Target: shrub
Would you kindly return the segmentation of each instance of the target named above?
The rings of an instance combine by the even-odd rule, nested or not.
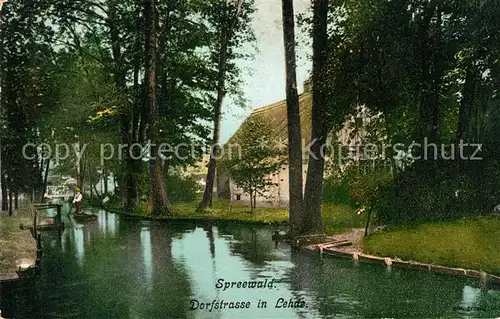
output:
[[[169,198],[171,202],[192,202],[196,200],[196,192],[198,188],[196,180],[190,177],[182,176],[182,174],[178,172],[174,172],[167,177],[167,189]]]
[[[489,165],[480,164],[466,169],[460,169],[456,166],[449,163],[439,163],[434,171],[415,167],[403,172],[396,182],[384,188],[375,206],[376,218],[380,223],[389,224],[418,223],[426,221],[448,220],[462,217],[482,215],[491,212],[499,199],[498,193],[499,179],[500,174]]]
[[[334,177],[329,177],[324,181],[323,197],[325,202],[335,204],[350,204],[349,186],[348,181]]]

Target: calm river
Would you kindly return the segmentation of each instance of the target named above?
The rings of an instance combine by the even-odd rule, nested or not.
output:
[[[181,224],[170,224],[128,220],[120,216],[100,211],[98,220],[81,225],[73,223],[60,236],[44,233],[42,272],[29,298],[15,293],[1,304],[20,318],[295,318],[426,317],[500,317],[500,291],[480,292],[477,281],[425,272],[397,269],[388,270],[380,265],[361,264],[356,266],[350,261],[291,251],[289,246],[283,244],[275,245],[271,238],[274,228],[235,225]],[[265,283],[266,287],[249,289],[248,284]],[[224,284],[230,285],[236,281],[232,288],[224,289]]]

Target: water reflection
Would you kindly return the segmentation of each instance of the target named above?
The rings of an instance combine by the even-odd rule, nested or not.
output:
[[[115,235],[118,223],[117,215],[101,210],[98,213],[98,220],[99,228],[102,234],[107,235],[105,234]]]
[[[21,318],[59,317],[98,318],[302,318],[353,317],[494,317],[500,311],[500,295],[498,291],[480,292],[478,283],[460,278],[395,268],[388,272],[383,266],[362,264],[354,266],[350,260],[340,260],[292,251],[288,245],[273,243],[271,236],[274,229],[263,227],[251,227],[239,225],[173,224],[120,220],[113,215],[100,212],[98,221],[86,223],[80,228],[69,228],[62,234],[61,247],[52,245],[52,238],[45,237],[41,277],[38,281],[39,294],[34,303],[40,308]],[[202,302],[217,300],[251,302],[251,309],[215,310],[189,310],[192,298]],[[274,289],[215,289],[216,284],[221,281],[275,280]],[[275,308],[277,300],[303,300],[308,308]],[[257,308],[258,301],[267,301],[267,308]]]
[[[150,231],[147,227],[143,227],[140,234],[142,251],[144,266],[145,280],[149,289],[151,288],[152,280],[152,257],[151,244]]]
[[[85,251],[84,246],[84,238],[83,227],[73,228],[73,230],[75,249],[77,260],[80,266],[84,265],[83,264],[84,255]]]
[[[477,302],[478,296],[481,294],[480,289],[474,288],[470,286],[466,285],[463,289],[463,293],[461,306],[464,308],[471,308],[475,306]]]

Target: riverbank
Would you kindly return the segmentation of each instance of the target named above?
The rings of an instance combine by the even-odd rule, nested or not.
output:
[[[36,263],[36,242],[29,230],[20,230],[20,224],[28,225],[32,225],[32,217],[28,207],[24,207],[14,212],[11,218],[5,213],[0,213],[0,282],[10,280],[14,280],[18,278],[17,272],[20,266],[25,268]]]
[[[500,276],[500,252],[499,248],[500,238],[500,217],[489,216],[485,217],[470,218],[457,220],[423,224],[411,227],[401,227],[376,233],[364,239],[362,243],[362,249],[364,253],[380,256],[384,256],[406,260],[414,260],[425,263],[437,264],[452,267],[467,268],[485,271]]]
[[[349,249],[346,245],[342,250],[347,250],[351,253],[365,254],[371,256],[381,256],[395,261],[404,260],[421,264],[441,265],[461,269],[472,269],[489,273],[500,276],[500,250],[496,249],[500,241],[500,217],[481,217],[425,224],[409,227],[400,227],[377,232],[363,239],[366,214],[356,215],[353,209],[346,205],[336,205],[324,203],[323,208],[323,221],[326,234],[330,236],[339,235],[353,244]],[[230,211],[228,202],[214,200],[212,208],[202,212],[196,212],[196,203],[186,203],[174,204],[175,213],[169,220],[253,223],[262,224],[287,225],[288,211],[282,208],[257,208],[253,215],[249,213],[248,207],[242,206],[233,206]],[[130,216],[150,219],[150,213],[144,208],[141,214],[126,214]],[[124,214],[118,210],[112,210],[117,213]]]
[[[480,280],[481,286],[486,289],[490,287],[500,287],[500,264],[499,253],[496,246],[500,240],[500,218],[493,216],[420,225],[410,229],[404,228],[382,231],[368,237],[364,238],[362,229],[352,229],[341,234],[327,237],[323,243],[303,246],[303,250],[340,258],[350,259],[355,263],[364,262],[380,264],[388,268],[395,267],[473,278]]]
[[[233,206],[230,208],[228,201],[214,200],[211,208],[204,211],[196,211],[198,202],[188,203],[177,203],[173,204],[174,212],[173,216],[160,219],[161,220],[198,221],[217,221],[264,224],[273,225],[286,225],[288,222],[288,210],[285,208],[257,208],[254,214],[250,214],[248,206]],[[354,209],[347,205],[338,205],[325,203],[322,207],[324,228],[327,235],[331,235],[341,233],[347,229],[364,227],[366,220],[366,216],[356,214]],[[138,213],[133,214],[124,212],[118,208],[114,207],[106,207],[109,211],[135,218],[151,219],[151,212],[146,206],[142,206]]]
[[[362,262],[377,263],[388,267],[392,266],[459,276],[464,276],[479,279],[484,287],[492,286],[500,288],[500,252],[497,248],[500,241],[500,216],[486,216],[484,217],[469,218],[453,221],[445,221],[434,223],[423,224],[411,227],[403,227],[381,231],[364,238],[362,229],[351,229],[341,234],[327,237],[324,243],[303,246],[302,250],[317,252],[321,255],[330,255],[336,257],[352,259],[354,263]]]

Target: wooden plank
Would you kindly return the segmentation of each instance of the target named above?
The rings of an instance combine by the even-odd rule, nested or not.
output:
[[[330,255],[335,257],[350,258],[356,263],[360,262],[366,262],[382,264],[388,267],[394,266],[416,270],[424,270],[431,271],[435,273],[476,278],[481,280],[484,284],[486,286],[500,287],[500,276],[489,274],[476,270],[450,267],[439,265],[435,265],[412,261],[407,261],[385,257],[376,256],[362,253],[352,246],[347,247],[339,244],[345,242],[345,239],[332,242],[330,241],[325,243],[306,246],[301,248],[311,251],[318,251],[322,255]]]

